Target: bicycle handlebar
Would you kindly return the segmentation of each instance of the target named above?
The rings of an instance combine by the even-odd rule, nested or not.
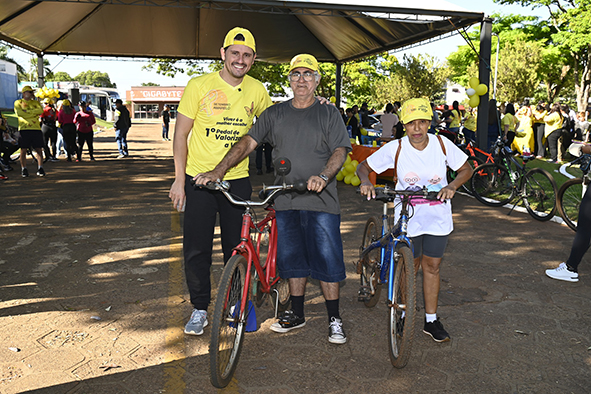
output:
[[[429,200],[437,200],[438,191],[428,191],[426,187],[420,190],[397,190],[391,189],[387,187],[375,187],[376,195],[376,200],[385,201],[390,201],[397,196],[405,197],[409,199],[418,198],[423,198]]]
[[[201,187],[222,192],[231,203],[240,206],[264,206],[272,200],[275,195],[283,191],[294,190],[302,192],[307,190],[307,183],[304,181],[297,181],[292,184],[288,184],[265,186],[264,184],[261,192],[265,193],[265,198],[260,202],[246,200],[242,201],[236,200],[229,191],[231,185],[226,181],[211,181],[204,185],[194,184],[194,187]]]

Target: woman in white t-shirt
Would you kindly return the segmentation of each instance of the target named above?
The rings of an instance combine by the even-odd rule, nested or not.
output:
[[[380,139],[383,141],[388,141],[392,140],[395,132],[394,127],[398,122],[399,120],[397,115],[393,113],[395,107],[390,103],[388,103],[385,108],[385,112],[380,118],[382,125],[382,133]]]
[[[400,143],[401,147],[396,170],[397,181],[396,190],[427,187],[433,191],[439,191],[437,203],[413,204],[414,215],[409,219],[408,234],[413,241],[414,249],[415,267],[421,266],[423,270],[423,287],[426,316],[424,332],[438,342],[449,341],[449,336],[436,315],[440,282],[439,267],[446,247],[448,236],[453,230],[452,214],[450,201],[459,187],[471,177],[473,171],[467,162],[467,156],[449,140],[445,138],[438,140],[438,136],[428,134],[432,116],[432,111],[429,100],[418,98],[406,101],[401,108],[401,120],[404,124],[407,135],[401,139],[390,142],[358,165],[357,173],[361,181],[360,193],[369,198],[375,198],[375,191],[368,174],[372,171],[379,173],[394,167],[395,156]],[[448,167],[458,172],[455,180],[448,184],[446,174]]]

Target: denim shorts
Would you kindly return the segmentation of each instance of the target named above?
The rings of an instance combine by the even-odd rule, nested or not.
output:
[[[276,211],[278,233],[277,248],[277,264],[280,276],[285,279],[292,278],[304,278],[309,277],[325,282],[340,282],[346,278],[343,250],[340,228],[340,215],[311,211],[289,210],[289,211]]]
[[[414,250],[413,257],[417,258],[423,255],[434,258],[442,258],[444,254],[446,247],[448,239],[448,235],[440,236],[425,234],[415,237],[410,237],[413,242]]]

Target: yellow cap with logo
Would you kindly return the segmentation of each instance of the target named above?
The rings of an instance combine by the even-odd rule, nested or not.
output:
[[[236,27],[228,32],[224,40],[223,48],[233,45],[244,45],[252,49],[256,54],[256,47],[255,40],[251,32],[244,28]]]
[[[309,54],[300,54],[293,57],[290,63],[289,73],[295,68],[304,67],[310,69],[317,72],[319,71],[318,63],[315,57]]]
[[[31,91],[32,93],[33,89],[31,86],[27,85],[25,86],[23,86],[22,91],[22,93],[29,91]]]
[[[411,99],[404,102],[401,108],[401,119],[404,124],[411,122],[418,119],[431,120],[433,116],[432,109],[430,103],[427,99],[421,98],[414,98],[416,99]]]

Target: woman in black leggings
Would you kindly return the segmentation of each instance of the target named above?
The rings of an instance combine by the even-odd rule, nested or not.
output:
[[[590,246],[591,238],[591,186],[586,191],[580,205],[576,233],[568,260],[560,264],[557,268],[546,270],[546,275],[552,278],[572,282],[578,282],[579,278],[578,271],[578,266]],[[583,146],[582,153],[591,153],[591,146]]]

